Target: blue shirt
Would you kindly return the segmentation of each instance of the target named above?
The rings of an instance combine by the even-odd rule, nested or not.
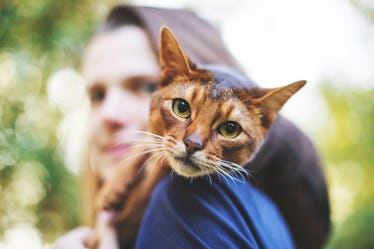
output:
[[[136,244],[136,248],[140,249],[147,248],[167,249],[176,248],[180,249],[201,248],[211,248],[215,249],[224,248],[243,248],[290,249],[294,247],[289,231],[280,213],[272,201],[248,182],[232,181],[224,177],[202,178],[193,179],[193,181],[176,176],[163,179],[157,186],[154,191],[148,208],[143,219]]]

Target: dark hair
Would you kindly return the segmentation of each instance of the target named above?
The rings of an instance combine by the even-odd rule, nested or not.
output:
[[[197,64],[213,64],[226,65],[239,71],[242,71],[239,65],[225,47],[219,32],[217,29],[191,11],[179,9],[163,9],[151,7],[144,7],[124,5],[122,6],[117,6],[112,9],[103,23],[99,28],[97,32],[109,32],[126,25],[133,25],[140,26],[147,34],[152,48],[156,55],[158,54],[160,29],[164,24],[173,30],[185,52],[189,55],[190,59]]]
[[[121,27],[125,25],[134,25],[144,27],[144,24],[139,15],[134,12],[133,9],[126,6],[117,6],[110,11],[107,17],[102,25],[99,30],[100,31],[110,31]]]

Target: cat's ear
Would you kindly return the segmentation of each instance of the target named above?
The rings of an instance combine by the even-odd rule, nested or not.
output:
[[[190,64],[188,59],[181,48],[177,40],[171,30],[164,25],[161,30],[160,56],[160,63],[162,72],[161,73],[161,77],[164,82],[168,82],[176,76],[179,75],[188,75],[191,71]]]
[[[291,96],[292,96],[306,84],[306,81],[298,81],[291,84],[282,87],[271,89],[264,89],[260,91],[262,96],[257,96],[259,97],[256,101],[256,115],[260,116],[261,123],[265,128],[269,128],[271,124],[274,120],[278,111],[279,111]]]

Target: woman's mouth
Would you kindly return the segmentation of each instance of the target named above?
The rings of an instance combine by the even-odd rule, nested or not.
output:
[[[122,156],[130,149],[131,145],[130,143],[113,143],[105,148],[105,152],[112,155],[116,157],[120,157]]]

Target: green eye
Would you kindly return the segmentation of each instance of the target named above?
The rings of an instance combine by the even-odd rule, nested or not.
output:
[[[187,118],[190,117],[191,113],[190,107],[188,103],[185,100],[181,99],[174,99],[173,102],[172,106],[174,113],[178,116],[183,118]]]
[[[241,126],[237,123],[232,121],[228,121],[221,124],[218,129],[220,134],[227,138],[234,138],[240,134],[241,130]]]

